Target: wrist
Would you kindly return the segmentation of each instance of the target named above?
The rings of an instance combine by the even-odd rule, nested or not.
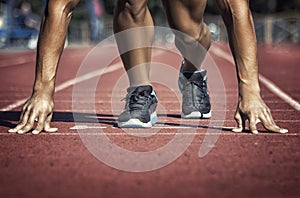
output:
[[[239,97],[242,97],[246,95],[260,95],[260,87],[258,81],[256,82],[248,81],[250,82],[245,81],[247,82],[239,82]]]
[[[33,88],[33,93],[44,95],[52,96],[54,95],[55,87],[55,83],[50,81],[48,82],[44,82],[36,81]]]

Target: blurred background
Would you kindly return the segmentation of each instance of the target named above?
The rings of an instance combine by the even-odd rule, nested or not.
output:
[[[268,43],[300,43],[300,0],[250,0],[250,6],[253,13],[258,41]],[[32,49],[36,48],[39,27],[46,1],[47,0],[0,0],[0,45],[1,49],[12,48],[27,48]],[[84,45],[95,44],[104,39],[112,35],[112,19],[116,0],[81,0],[78,6],[74,12],[72,20],[68,30],[67,45]],[[227,41],[226,30],[224,25],[213,0],[208,0],[205,16],[205,21],[209,26],[214,41]],[[160,0],[149,0],[149,7],[154,19],[155,25],[160,26],[167,26],[162,5]],[[172,43],[172,37],[169,33],[165,35],[159,35],[159,39]]]

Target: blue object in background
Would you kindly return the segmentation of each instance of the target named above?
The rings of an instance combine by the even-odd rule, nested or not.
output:
[[[86,7],[88,11],[89,18],[90,34],[90,40],[92,43],[96,43],[100,41],[101,39],[101,35],[103,31],[103,21],[101,20],[104,10],[102,3],[98,0],[87,0],[86,3]]]

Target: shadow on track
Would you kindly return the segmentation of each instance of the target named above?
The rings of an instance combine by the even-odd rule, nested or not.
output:
[[[74,117],[76,117],[76,122],[79,123],[92,123],[110,125],[113,127],[117,127],[117,117],[111,114],[96,114],[73,112],[54,112],[53,114],[52,123],[59,122],[66,122],[68,123],[73,122],[75,123]],[[19,120],[21,111],[8,111],[2,112],[0,110],[0,126],[6,127],[9,128],[14,128]],[[201,126],[203,125],[188,124],[168,122],[162,123],[158,122],[157,124],[159,124],[163,125],[167,127],[171,126],[178,127],[186,127],[204,129],[210,129],[210,128],[219,130],[224,131],[230,131],[232,130],[225,127]],[[181,119],[180,115],[174,114],[158,114],[158,117],[167,117],[172,118]]]

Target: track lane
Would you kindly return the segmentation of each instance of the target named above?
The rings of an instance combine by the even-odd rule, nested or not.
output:
[[[1,116],[0,137],[0,169],[0,197],[153,197],[219,197],[221,193],[223,197],[297,197],[300,192],[298,187],[299,175],[300,154],[299,147],[299,133],[297,129],[299,125],[299,113],[269,91],[266,87],[262,87],[262,93],[268,104],[275,112],[274,117],[285,127],[291,129],[289,135],[262,133],[256,136],[246,133],[235,134],[225,130],[211,152],[203,158],[198,157],[199,147],[204,139],[205,129],[200,127],[192,144],[184,154],[172,164],[159,170],[146,173],[129,173],[113,169],[96,160],[87,150],[76,132],[70,128],[74,127],[72,111],[72,87],[68,87],[55,95],[56,104],[53,125],[59,128],[59,132],[55,134],[26,135],[22,136],[6,133],[7,125],[16,122],[18,118],[18,108],[4,114],[6,126]],[[157,148],[170,140],[177,129],[171,128],[177,126],[180,109],[179,104],[168,91],[157,85],[160,101],[168,110],[161,109],[161,122],[174,125],[157,125],[164,128],[158,133],[165,135],[158,135],[149,139],[145,138],[138,138],[126,135],[121,129],[114,128],[115,118],[110,110],[111,83],[106,83],[97,93],[97,112],[100,125],[106,127],[106,132],[115,143],[131,150],[141,150]],[[226,89],[228,92],[225,128],[235,124],[233,118],[237,94],[234,68],[222,59],[214,57],[223,76]],[[62,59],[58,79],[58,84],[66,81],[75,76],[79,58],[84,56],[81,50],[77,50],[78,54],[72,58],[67,57],[72,54],[67,50]],[[163,54],[156,59],[172,64],[177,69],[181,61],[180,57],[168,54]],[[103,82],[111,82],[110,79],[114,79],[123,74],[124,70],[117,70],[102,77]],[[20,96],[29,96],[32,86],[25,79],[23,83],[25,88]],[[204,127],[208,125],[209,121],[203,121],[199,123],[194,121],[185,121],[186,125]],[[15,100],[13,96],[16,91],[12,91],[2,99]],[[120,98],[124,97],[125,90],[117,90]],[[32,66],[28,65],[23,72],[30,70]],[[288,71],[285,75],[285,79],[290,79]],[[12,82],[11,86],[20,87]],[[289,82],[291,86],[295,86],[294,82]],[[187,136],[189,129],[184,129]],[[13,79],[6,79],[9,83]],[[216,103],[214,110],[218,110]],[[31,79],[30,74],[26,79]],[[78,124],[87,125],[84,122]]]

